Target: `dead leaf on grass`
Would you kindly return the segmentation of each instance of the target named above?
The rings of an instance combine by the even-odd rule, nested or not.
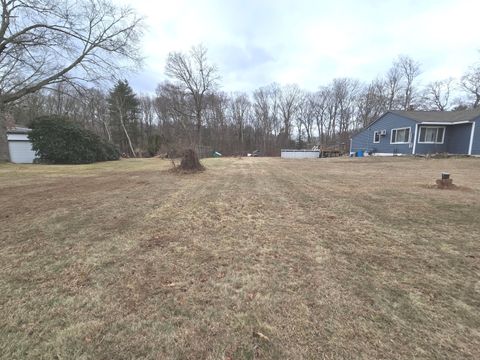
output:
[[[270,341],[269,337],[268,337],[262,333],[260,332],[253,332],[253,336],[259,338],[264,339],[262,340]]]

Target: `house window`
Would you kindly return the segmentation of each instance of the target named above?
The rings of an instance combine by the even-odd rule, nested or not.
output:
[[[391,132],[391,144],[405,144],[410,142],[410,129],[409,127],[407,128],[402,128],[392,129]]]
[[[445,127],[426,127],[422,126],[421,128],[420,126],[420,131],[418,143],[437,144],[443,144],[444,142],[445,131]]]
[[[373,138],[373,143],[379,143],[380,141],[380,132],[378,131],[374,131]]]

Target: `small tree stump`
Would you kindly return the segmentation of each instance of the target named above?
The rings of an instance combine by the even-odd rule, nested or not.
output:
[[[453,182],[453,180],[449,178],[445,179],[440,179],[436,180],[437,187],[440,189],[449,189],[454,187]]]

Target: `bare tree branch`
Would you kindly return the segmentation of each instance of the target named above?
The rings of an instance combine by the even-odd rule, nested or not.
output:
[[[0,0],[1,11],[0,36],[0,113],[5,105],[16,101],[47,86],[61,82],[76,82],[80,84],[87,84],[118,77],[123,70],[134,68],[140,65],[142,59],[139,55],[139,41],[142,31],[142,19],[138,17],[132,8],[118,6],[108,0],[74,0],[70,1],[54,0]],[[8,159],[4,118],[0,115],[0,161]]]
[[[136,67],[140,62],[138,47],[142,19],[137,17],[133,9],[126,7],[118,7],[106,0],[77,0],[69,3],[47,0],[11,1],[2,0],[2,22],[0,26],[0,101],[4,104],[15,101],[52,83],[74,77],[86,82],[110,78],[130,64]],[[10,64],[13,59],[16,64],[15,68],[4,68],[4,64]]]
[[[193,99],[194,108],[196,120],[196,132],[195,143],[201,144],[201,129],[203,122],[203,113],[205,106],[205,95],[209,92],[213,92],[217,87],[219,77],[217,67],[208,63],[207,54],[207,49],[201,45],[192,47],[190,54],[186,54],[178,52],[173,52],[168,55],[165,71],[166,75],[175,80],[177,86],[184,91],[187,95]]]

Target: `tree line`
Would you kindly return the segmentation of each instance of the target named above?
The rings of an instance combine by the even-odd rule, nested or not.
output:
[[[350,78],[337,78],[315,91],[306,91],[295,84],[281,85],[274,83],[259,88],[250,93],[242,92],[228,93],[221,90],[221,78],[217,68],[208,61],[206,48],[197,45],[188,53],[173,52],[168,57],[165,72],[169,80],[159,83],[154,94],[136,94],[126,80],[119,80],[108,92],[97,89],[78,89],[68,84],[60,83],[52,90],[39,91],[26,97],[12,108],[15,118],[22,124],[40,115],[57,114],[67,115],[117,145],[126,156],[151,156],[160,152],[179,151],[184,148],[199,145],[227,154],[242,154],[257,149],[267,155],[277,155],[281,148],[290,147],[304,148],[319,145],[347,145],[352,133],[368,125],[387,110],[460,110],[478,107],[480,102],[480,68],[472,66],[460,80],[449,79],[434,81],[422,87],[419,82],[420,64],[407,56],[399,56],[385,74],[368,83]]]
[[[167,80],[159,83],[154,94],[136,94],[126,80],[118,80],[112,85],[110,80],[122,78],[126,65],[137,67],[141,64],[138,47],[142,32],[142,21],[131,8],[117,6],[107,0],[76,0],[76,6],[65,8],[63,2],[54,0],[25,2],[0,0],[3,8],[0,32],[0,159],[5,152],[5,126],[13,121],[26,125],[38,116],[49,115],[66,116],[116,145],[125,156],[149,156],[160,153],[178,152],[187,147],[205,148],[227,154],[239,154],[259,150],[266,155],[278,155],[281,148],[324,146],[347,146],[352,133],[368,125],[387,110],[461,110],[480,106],[480,65],[472,65],[460,79],[442,79],[421,85],[421,65],[409,56],[402,55],[395,59],[387,72],[367,83],[353,78],[336,78],[312,91],[308,91],[295,84],[267,84],[252,91],[230,93],[223,91],[221,75],[217,67],[208,59],[206,47],[196,45],[188,52],[171,52],[168,56],[165,69]]]

